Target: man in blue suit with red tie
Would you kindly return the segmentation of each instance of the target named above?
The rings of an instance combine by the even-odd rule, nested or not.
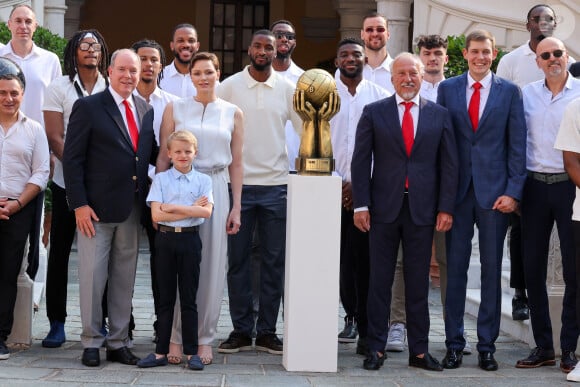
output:
[[[409,357],[409,366],[442,372],[442,365],[428,353],[429,317],[428,301],[430,261],[434,227],[439,231],[448,231],[452,225],[458,173],[457,149],[450,117],[446,109],[419,96],[423,74],[423,65],[418,56],[403,52],[392,61],[392,82],[397,94],[365,106],[357,127],[351,170],[355,226],[363,232],[369,232],[370,272],[367,309],[368,323],[368,355],[362,366],[368,370],[378,370],[384,363],[388,329],[386,323],[389,317],[391,293],[399,244],[402,243],[403,253]]]
[[[463,56],[468,61],[469,71],[462,75],[448,79],[439,86],[437,102],[447,108],[451,115],[457,143],[460,168],[453,229],[447,234],[448,283],[445,307],[445,323],[447,352],[443,362],[445,369],[458,368],[462,362],[462,353],[465,343],[463,334],[467,276],[471,253],[471,242],[474,232],[474,224],[478,226],[481,266],[481,300],[477,321],[478,345],[478,366],[484,370],[495,371],[499,367],[494,357],[495,341],[499,334],[501,306],[501,265],[503,253],[503,246],[508,224],[508,214],[517,209],[526,176],[525,165],[526,129],[521,91],[516,85],[491,73],[491,65],[496,56],[495,39],[488,31],[476,30],[467,35]]]

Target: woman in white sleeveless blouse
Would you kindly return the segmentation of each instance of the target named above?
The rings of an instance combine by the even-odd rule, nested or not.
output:
[[[190,130],[198,139],[198,153],[194,162],[195,169],[210,176],[213,184],[214,208],[213,215],[200,226],[200,235],[202,242],[202,257],[197,297],[198,319],[198,354],[204,364],[211,364],[213,357],[211,344],[214,338],[218,321],[226,278],[227,258],[227,235],[237,233],[240,225],[242,170],[243,113],[237,106],[216,97],[215,90],[220,74],[218,58],[213,54],[204,52],[195,54],[190,66],[190,75],[197,92],[196,96],[178,100],[168,104],[164,112],[160,132],[160,151],[157,163],[157,172],[168,170],[170,162],[166,152],[166,138],[175,130]],[[181,317],[177,302],[168,360],[175,365],[181,362],[182,353],[181,344]],[[228,190],[228,179],[231,183],[232,204]]]

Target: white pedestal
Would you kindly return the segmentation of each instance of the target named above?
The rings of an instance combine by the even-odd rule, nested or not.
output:
[[[283,365],[288,371],[337,372],[338,329],[336,321],[338,311],[339,291],[340,236],[342,179],[337,176],[307,176],[291,175],[289,178],[285,278],[284,327],[284,342]]]

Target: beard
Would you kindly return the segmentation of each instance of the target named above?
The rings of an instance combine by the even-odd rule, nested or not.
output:
[[[295,48],[295,46],[291,47],[290,47],[288,51],[284,53],[277,51],[277,58],[281,59],[285,59],[290,58]]]
[[[193,52],[191,58],[188,60],[182,60],[179,54],[179,52],[175,51],[173,51],[174,56],[176,60],[180,63],[184,65],[188,65],[193,57],[195,53],[196,52]]]
[[[341,68],[339,68],[340,74],[346,78],[353,79],[357,78],[358,77],[362,74],[363,70],[363,68],[361,67],[357,67],[357,68],[354,72],[350,72],[345,69]]]
[[[259,71],[263,71],[270,67],[272,63],[272,60],[266,60],[266,63],[262,64],[258,64],[253,57],[250,57],[250,61],[252,65],[252,67]]]

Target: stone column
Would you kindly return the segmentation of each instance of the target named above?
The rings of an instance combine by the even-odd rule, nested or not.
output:
[[[387,17],[388,21],[390,36],[387,46],[389,54],[393,57],[402,52],[406,52],[410,50],[409,33],[411,18],[411,8],[412,0],[376,0],[377,6],[377,11]]]
[[[376,10],[376,0],[334,0],[333,2],[336,10],[340,17],[340,28],[341,38],[350,37],[360,38],[360,29],[361,31],[363,17]]]
[[[31,0],[29,5],[30,5],[34,12],[39,26],[44,26],[44,5],[45,1],[43,0]],[[29,2],[23,2],[25,4]]]
[[[64,37],[67,38],[71,37],[75,32],[79,30],[80,22],[80,18],[81,8],[85,1],[83,0],[66,0],[66,4],[67,8],[64,17]]]
[[[64,18],[67,7],[64,0],[45,0],[44,15],[44,27],[48,29],[52,32],[59,35],[59,36],[64,37]]]

